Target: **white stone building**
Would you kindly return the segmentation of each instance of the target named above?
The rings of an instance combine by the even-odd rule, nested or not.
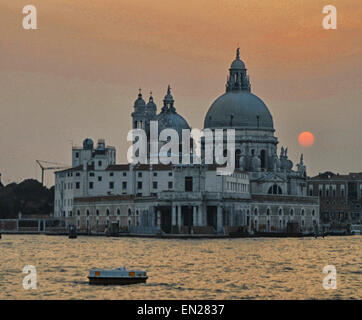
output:
[[[278,140],[274,135],[273,120],[269,110],[261,99],[251,93],[249,78],[244,63],[240,60],[238,48],[236,58],[231,65],[225,93],[215,100],[205,116],[204,129],[235,129],[235,149],[236,169],[231,176],[218,176],[215,165],[185,165],[115,164],[116,154],[114,147],[107,147],[101,139],[95,149],[91,139],[84,140],[82,148],[73,148],[71,169],[56,172],[55,205],[55,216],[64,216],[68,224],[73,223],[81,230],[89,232],[101,232],[111,225],[116,225],[118,229],[141,233],[226,233],[241,229],[245,231],[284,232],[292,225],[294,231],[312,232],[319,222],[319,201],[317,197],[307,196],[306,171],[302,155],[297,170],[293,170],[293,163],[288,158],[288,151],[282,147],[279,157],[277,153]],[[159,132],[168,128],[175,129],[181,137],[182,129],[191,129],[186,120],[176,112],[173,97],[169,86],[159,115],[152,96],[147,104],[139,93],[132,115],[132,127],[144,129],[150,135],[150,121],[158,121]]]

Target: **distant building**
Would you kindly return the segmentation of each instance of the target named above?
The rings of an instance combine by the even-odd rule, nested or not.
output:
[[[85,139],[82,148],[73,148],[73,161],[71,169],[56,172],[55,197],[55,215],[65,217],[68,223],[73,223],[81,230],[92,232],[99,232],[115,224],[122,228],[141,233],[225,233],[241,227],[250,231],[287,232],[289,222],[298,227],[298,231],[312,232],[319,223],[319,196],[311,197],[307,195],[306,169],[302,155],[295,171],[293,162],[288,158],[288,149],[282,147],[278,156],[277,151],[278,138],[274,136],[274,128],[272,115],[263,101],[251,92],[251,87],[245,64],[240,58],[238,48],[236,57],[229,70],[225,92],[211,105],[204,119],[204,128],[214,131],[218,129],[235,129],[235,148],[236,170],[231,176],[219,176],[214,165],[199,164],[181,165],[135,165],[115,163],[115,148],[106,147],[104,141],[100,141],[95,149],[92,139]],[[190,128],[186,120],[177,113],[170,87],[168,87],[160,113],[157,114],[157,107],[151,95],[148,103],[145,102],[140,91],[133,107],[132,118],[132,128],[144,129],[148,136],[150,133],[150,121],[158,121],[159,131],[169,128],[175,129],[181,137],[182,130]],[[155,156],[148,153],[148,157]]]
[[[354,224],[361,223],[362,211],[362,173],[350,173],[347,175],[342,175],[329,172],[325,172],[309,179],[308,184],[308,195],[316,197],[317,195],[320,199],[320,223],[329,228],[342,227],[346,227],[350,224]]]

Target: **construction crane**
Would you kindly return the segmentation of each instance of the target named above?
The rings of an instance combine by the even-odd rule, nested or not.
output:
[[[49,170],[58,170],[65,169],[69,168],[69,165],[61,164],[53,162],[46,161],[40,160],[36,160],[36,162],[39,166],[41,169],[41,182],[43,186],[44,184],[44,171]],[[46,166],[43,164],[48,164],[53,166]]]

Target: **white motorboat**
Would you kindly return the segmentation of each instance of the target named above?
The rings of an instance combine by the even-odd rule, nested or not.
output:
[[[102,285],[124,285],[140,283],[145,283],[148,278],[146,271],[134,270],[127,270],[124,266],[119,268],[109,270],[105,269],[94,269],[90,270],[88,277],[89,281],[89,284]]]

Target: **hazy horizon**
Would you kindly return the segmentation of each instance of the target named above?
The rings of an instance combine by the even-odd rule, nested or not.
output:
[[[288,155],[296,165],[302,152],[309,177],[328,170],[344,174],[350,172],[362,172],[361,106],[362,90],[362,44],[360,38],[362,31],[362,2],[355,0],[345,1],[283,0],[239,1],[235,0],[193,0],[178,1],[106,0],[102,1],[38,0],[31,1],[38,9],[38,30],[27,31],[22,28],[22,8],[29,3],[22,0],[14,0],[0,4],[1,51],[0,55],[1,141],[0,173],[4,184],[29,178],[40,178],[40,169],[35,163],[36,159],[67,164],[71,164],[71,145],[81,145],[84,138],[104,138],[107,144],[117,147],[117,163],[126,163],[127,134],[131,127],[131,115],[133,104],[141,87],[146,102],[151,89],[159,112],[168,84],[172,87],[176,110],[195,128],[203,128],[204,117],[212,102],[225,91],[225,80],[237,46],[250,76],[252,91],[266,103],[272,115],[279,145],[288,147]],[[328,4],[336,6],[338,14],[338,30],[324,30],[322,7]],[[311,131],[315,136],[315,143],[309,148],[298,145],[298,134],[303,131]],[[46,172],[46,185],[53,185],[54,178],[52,172]]]

